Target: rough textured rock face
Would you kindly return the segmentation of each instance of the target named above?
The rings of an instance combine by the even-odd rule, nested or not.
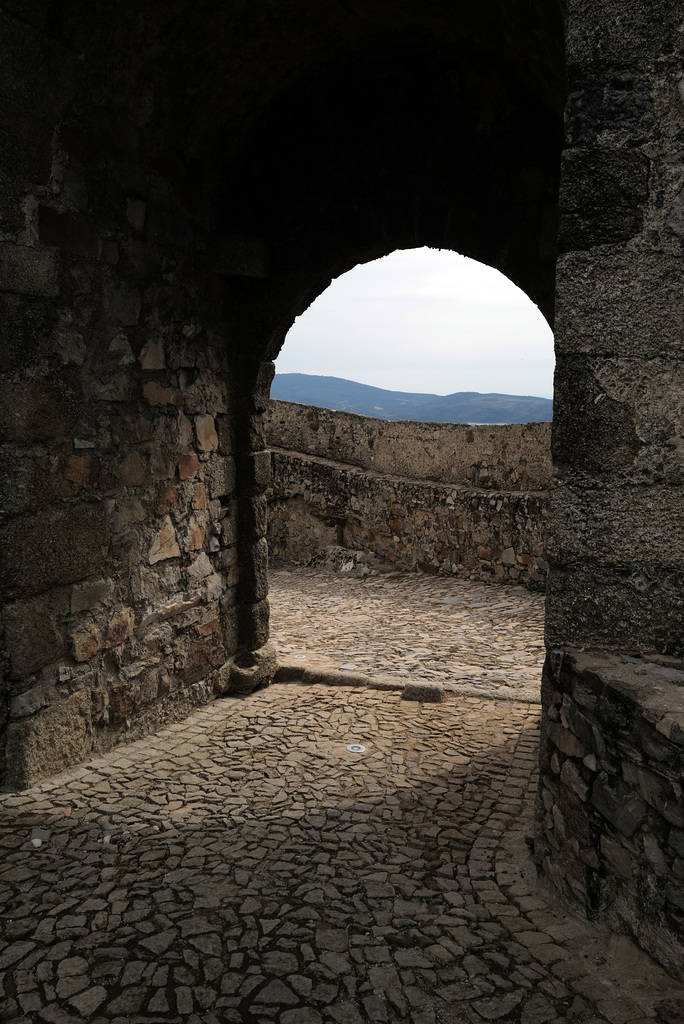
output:
[[[550,649],[545,675],[545,716],[537,842],[541,867],[558,889],[619,931],[631,932],[644,947],[681,977],[684,931],[681,854],[683,749],[681,728],[684,639],[684,567],[682,561],[684,418],[681,360],[684,331],[676,297],[684,281],[683,233],[680,214],[684,192],[684,80],[682,74],[681,10],[671,3],[591,6],[582,0],[570,0],[565,9],[569,91],[561,182],[556,331],[557,368],[552,449],[557,485],[551,496],[548,549],[551,566],[547,596],[547,641]],[[573,646],[592,652],[574,658]]]
[[[684,962],[684,795],[682,787],[682,766],[684,762],[684,666],[613,655],[559,654],[548,658],[543,681],[544,707],[541,752],[541,785],[538,801],[536,853],[540,866],[566,900],[579,902],[590,918],[605,919],[617,933],[630,931],[641,945],[678,977]]]
[[[225,645],[221,622],[230,616],[235,585],[234,482],[226,366],[221,334],[186,288],[182,259],[159,252],[160,267],[143,278],[125,278],[118,269],[136,242],[133,228],[106,240],[119,254],[116,270],[94,252],[76,259],[68,250],[68,238],[48,236],[51,245],[44,251],[5,242],[7,265],[37,251],[50,271],[56,295],[37,294],[32,278],[18,275],[14,291],[4,296],[18,318],[30,319],[23,337],[14,332],[17,354],[5,352],[1,399],[4,448],[0,566],[7,673],[7,780],[17,783],[52,772],[116,741],[124,732],[134,736],[206,699],[218,685],[217,671],[234,651]]]
[[[475,425],[405,421],[387,421],[345,412],[275,400],[270,402],[264,421],[269,446],[343,463],[376,473],[449,484],[469,486],[491,491],[521,492],[548,490],[552,477],[549,423],[494,425]]]
[[[684,99],[676,4],[621,5],[620,30],[609,24],[611,5],[599,13],[581,1],[567,4],[566,36],[570,89],[566,113],[566,144],[562,164],[556,331],[557,366],[553,456],[559,483],[552,499],[548,631],[549,644],[684,654],[684,569],[681,554],[684,413],[681,368],[684,327],[676,309],[684,269],[680,210],[684,184]]]
[[[684,656],[682,321],[684,194],[681,4],[670,0],[452,2],[369,0],[364,5],[195,0],[154,0],[142,5],[7,0],[0,13],[0,367],[3,497],[0,529],[4,681],[0,717],[5,777],[17,783],[40,776],[207,697],[213,687],[263,685],[274,667],[268,637],[265,494],[270,468],[262,424],[274,359],[292,322],[338,273],[395,249],[424,245],[451,248],[500,268],[556,320],[557,361],[553,453],[556,477],[550,519],[547,641],[551,648]],[[632,902],[619,924],[658,952],[662,947],[636,919],[647,912]],[[576,812],[613,841],[606,804]],[[658,677],[646,667],[635,699],[645,705]],[[681,922],[669,909],[663,925],[680,942]],[[559,805],[575,776],[567,768],[556,794]],[[603,716],[607,747],[619,725]],[[618,872],[607,856],[600,871]]]
[[[295,404],[273,401],[265,417],[266,437],[272,445],[272,485],[268,492],[268,540],[271,556],[307,562],[329,544],[345,544],[401,567],[501,582],[520,582],[537,589],[545,586],[547,565],[544,548],[550,472],[550,424],[494,426],[393,422]]]

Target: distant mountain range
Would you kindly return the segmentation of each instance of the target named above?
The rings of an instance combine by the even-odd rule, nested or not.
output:
[[[430,394],[397,392],[374,387],[340,378],[296,373],[276,374],[271,390],[271,398],[355,413],[390,420],[411,420],[427,422],[447,422],[481,424],[495,424],[552,421],[552,400],[538,397],[460,392],[445,396]]]

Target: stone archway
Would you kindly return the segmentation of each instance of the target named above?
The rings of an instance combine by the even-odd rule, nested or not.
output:
[[[0,528],[5,680],[1,716],[6,781],[21,785],[180,715],[256,665],[268,638],[262,493],[267,469],[259,418],[268,393],[269,364],[294,316],[336,275],[359,262],[411,244],[450,246],[503,270],[551,316],[556,295],[557,366],[554,453],[558,477],[551,528],[553,565],[547,619],[546,734],[543,758],[546,819],[540,810],[539,859],[566,895],[635,936],[672,969],[682,970],[682,663],[684,633],[681,446],[682,122],[679,4],[592,6],[581,0],[557,3],[389,4],[289,5],[176,1],[133,9],[98,5],[85,15],[78,3],[5,5],[1,192],[3,518]],[[560,193],[560,258],[556,272],[556,203]]]

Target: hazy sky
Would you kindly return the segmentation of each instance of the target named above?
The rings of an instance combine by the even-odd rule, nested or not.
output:
[[[380,260],[359,266],[336,280],[293,324],[277,362],[277,371],[336,376],[393,390],[447,394],[463,390],[552,397],[554,356],[552,333],[540,311],[523,292],[497,271],[453,252],[423,249],[398,251]]]

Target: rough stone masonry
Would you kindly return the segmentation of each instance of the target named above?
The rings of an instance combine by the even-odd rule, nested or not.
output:
[[[329,544],[344,544],[399,567],[497,582],[519,582],[543,590],[546,580],[545,537],[549,487],[551,482],[550,423],[485,426],[388,421],[293,403],[272,401],[265,416],[266,434],[272,451],[272,483],[268,493],[268,540],[271,557],[307,562]]]
[[[548,553],[547,659],[538,826],[539,864],[568,898],[634,936],[654,955],[684,964],[684,886],[679,868],[684,750],[679,676],[684,654],[684,426],[683,387],[684,101],[681,4],[672,0],[494,0],[478,5],[440,0],[315,5],[271,0],[153,0],[141,5],[7,0],[0,12],[0,286],[2,689],[0,724],[4,784],[20,786],[185,712],[218,691],[261,686],[276,669],[268,638],[265,493],[271,471],[262,427],[273,363],[291,323],[335,277],[362,262],[414,245],[450,248],[499,268],[523,289],[555,324],[557,357]],[[624,799],[634,807],[634,830],[621,833],[614,807]]]

